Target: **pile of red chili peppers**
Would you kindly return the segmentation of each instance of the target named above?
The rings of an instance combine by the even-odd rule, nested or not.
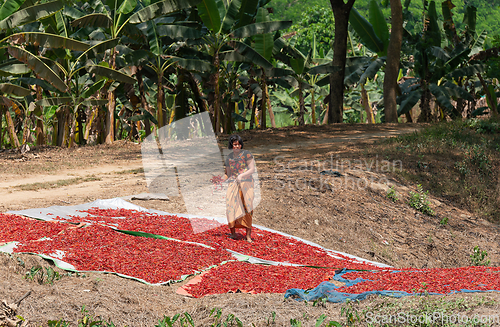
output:
[[[349,280],[360,278],[366,280],[352,286],[338,288],[339,292],[355,294],[376,290],[439,293],[444,294],[464,289],[473,290],[500,290],[500,268],[482,267],[472,267],[437,269],[401,269],[396,271],[382,268],[337,254],[333,256],[326,250],[280,234],[254,228],[252,235],[254,243],[247,243],[242,235],[236,240],[228,238],[228,227],[210,219],[198,218],[190,219],[173,215],[162,215],[126,209],[102,209],[94,208],[86,211],[87,217],[54,218],[62,222],[48,222],[0,213],[0,243],[14,241],[21,242],[14,251],[51,255],[63,253],[62,260],[73,265],[77,270],[114,272],[155,284],[181,280],[185,276],[216,266],[208,271],[199,283],[188,285],[184,288],[195,297],[213,294],[242,291],[258,293],[282,293],[291,288],[310,289],[334,276],[337,269],[359,270],[346,272],[342,277]],[[244,255],[284,263],[300,264],[308,267],[258,265],[235,261],[227,249]],[[127,235],[127,231],[142,232],[176,239],[179,241]],[[67,222],[91,224],[80,229]],[[193,226],[198,230],[206,230],[201,233],[193,233]]]
[[[37,240],[44,237],[51,237],[72,226],[71,225],[57,222],[45,222],[16,215],[0,213],[0,243],[5,243],[14,241],[23,242],[33,240]]]

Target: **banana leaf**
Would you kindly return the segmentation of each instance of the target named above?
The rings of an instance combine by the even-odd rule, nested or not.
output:
[[[108,15],[100,13],[94,13],[82,17],[73,21],[71,24],[72,27],[84,27],[89,26],[96,27],[108,28],[113,25],[113,21],[112,20]]]
[[[50,106],[55,105],[70,104],[74,101],[72,97],[55,97],[53,98],[46,98],[39,100],[38,99],[35,103],[40,106]]]
[[[30,90],[15,84],[7,83],[1,83],[0,86],[0,91],[5,94],[10,94],[23,97],[28,95],[32,93],[31,92]]]
[[[113,69],[97,65],[92,65],[90,66],[86,66],[86,70],[90,73],[94,74],[116,81],[130,84],[134,84],[136,80],[132,77],[128,75]]]
[[[19,64],[9,64],[0,66],[0,71],[5,73],[9,75],[19,75],[26,74],[30,72],[30,70],[25,64],[21,64],[17,63]]]
[[[369,4],[369,19],[370,23],[373,27],[375,33],[383,43],[383,51],[377,53],[382,56],[387,56],[387,51],[389,40],[390,35],[388,25],[380,7],[375,0],[371,0]]]
[[[436,98],[436,102],[440,103],[439,104],[447,109],[448,113],[452,113],[455,109],[453,105],[450,100],[451,100],[451,96],[450,95],[445,88],[437,85],[433,83],[429,84],[429,89],[431,92]]]
[[[242,4],[242,0],[232,0],[229,5],[227,9],[226,13],[222,22],[221,28],[221,32],[226,33],[228,33],[236,20],[240,10]]]
[[[265,69],[269,69],[273,68],[273,65],[260,54],[252,48],[249,46],[241,42],[235,42],[235,50],[250,60],[255,64]]]
[[[273,37],[272,33],[266,33],[260,34],[255,35],[254,42],[254,49],[260,54],[268,61],[270,61],[273,53],[274,44]],[[262,23],[269,22],[269,15],[267,9],[259,8],[256,19],[258,23]]]
[[[0,21],[4,20],[4,19],[13,14],[17,11],[26,0],[11,0],[7,1],[4,1],[4,2],[0,9]]]
[[[213,70],[214,66],[210,63],[206,61],[202,60],[194,59],[186,59],[177,57],[173,57],[173,61],[177,62],[177,64],[187,70],[203,72],[209,72]]]
[[[244,38],[252,36],[259,34],[273,33],[277,31],[289,28],[292,24],[292,21],[272,21],[270,22],[265,22],[250,24],[237,29],[232,32],[233,36],[240,38]]]
[[[253,20],[259,4],[259,1],[251,0],[242,0],[242,1],[238,15],[237,23],[235,27],[235,28],[239,28],[246,25],[251,24]]]
[[[33,85],[37,85],[41,86],[44,90],[47,90],[53,92],[57,92],[57,89],[45,81],[37,78],[27,77],[21,77],[16,79],[16,80],[29,86]]]
[[[474,65],[468,66],[458,69],[453,70],[449,75],[453,78],[456,79],[466,76],[472,76],[477,74],[478,73],[482,73],[486,70],[486,65],[481,63],[480,64],[476,64]]]
[[[417,103],[420,99],[422,95],[422,93],[421,89],[418,89],[408,94],[404,94],[398,98],[401,102],[401,104],[398,110],[398,116],[401,115],[408,113]]]
[[[93,106],[97,106],[106,105],[109,101],[106,99],[89,99],[81,102],[81,104],[88,107]]]
[[[158,35],[161,37],[167,36],[173,39],[197,39],[202,37],[202,32],[196,28],[188,27],[180,25],[157,25],[156,28]]]
[[[137,5],[137,0],[126,0],[124,1],[123,1],[118,9],[118,12],[125,15],[130,13],[134,10]]]
[[[66,92],[68,88],[62,79],[39,57],[34,55],[26,50],[16,46],[9,46],[8,49],[9,54],[25,64],[42,78],[47,81],[59,90],[63,92]]]
[[[384,65],[385,61],[385,57],[383,58],[378,58],[372,61],[361,76],[359,82],[359,83],[364,84],[366,84],[367,79],[373,80],[379,71],[382,66]]]
[[[53,1],[35,5],[19,10],[13,13],[9,16],[0,22],[0,29],[12,29],[18,26],[24,25],[33,22],[37,21],[43,18],[51,15],[63,8],[63,4],[59,1],[55,0],[57,1]],[[5,0],[8,2],[12,0]]]
[[[384,49],[384,44],[382,40],[378,37],[375,31],[373,26],[354,8],[352,8],[350,14],[349,18],[349,22],[359,36],[363,44],[371,51],[377,53],[383,53]]]
[[[468,92],[463,88],[451,82],[447,81],[441,86],[446,89],[447,93],[451,96],[458,98],[461,98],[470,101],[474,101],[474,97]]]
[[[208,29],[214,33],[218,33],[221,29],[221,18],[217,4],[215,0],[202,0],[197,6],[199,14],[204,24]]]
[[[106,80],[103,79],[95,83],[86,90],[83,92],[81,96],[84,98],[88,98],[104,87],[105,83],[106,85]]]
[[[10,42],[18,42],[22,43],[26,42],[46,48],[61,48],[73,50],[78,51],[83,51],[87,50],[90,46],[88,44],[69,38],[53,34],[36,32],[28,32],[24,33],[17,33],[9,36]]]
[[[8,107],[13,109],[16,115],[22,115],[22,114],[24,111],[24,106],[19,102],[13,99],[6,97],[0,96],[0,97],[2,100],[4,105]]]
[[[164,0],[152,4],[138,11],[129,17],[129,22],[133,24],[142,23],[153,19],[157,17],[181,10],[196,6],[201,0]]]

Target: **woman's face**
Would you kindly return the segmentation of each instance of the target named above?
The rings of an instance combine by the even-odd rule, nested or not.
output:
[[[232,144],[233,148],[233,152],[238,153],[241,149],[241,143],[240,145],[239,141],[234,141]]]

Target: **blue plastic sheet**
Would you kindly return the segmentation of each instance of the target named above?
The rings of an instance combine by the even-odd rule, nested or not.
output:
[[[339,287],[329,282],[323,282],[315,288],[308,291],[301,289],[290,289],[286,291],[285,298],[291,297],[299,301],[314,301],[325,297],[330,302],[338,303],[340,302],[362,300],[366,299],[369,295],[377,295],[398,298],[405,296],[421,295],[425,294],[434,295],[439,295],[439,293],[410,293],[402,291],[389,291],[385,290],[364,292],[359,294],[346,293],[337,291]],[[342,275],[352,270],[341,269],[342,270],[331,279],[344,283],[346,287],[352,286],[361,282],[370,281],[360,278],[353,280],[344,279]],[[467,293],[474,292],[490,292],[488,291],[462,289],[449,294],[461,292]],[[399,272],[396,269],[393,273]]]

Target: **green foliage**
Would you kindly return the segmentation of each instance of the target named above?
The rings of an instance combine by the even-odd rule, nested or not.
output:
[[[394,186],[391,186],[387,194],[387,198],[394,202],[397,202],[399,199],[396,192],[394,188]]]
[[[359,314],[357,309],[353,307],[353,305],[351,302],[347,301],[345,307],[344,305],[341,309],[341,316],[346,318],[347,322],[346,321],[347,326],[354,326],[358,323],[361,322],[361,318]]]
[[[210,317],[214,316],[214,322],[209,326],[214,327],[220,327],[225,326],[223,327],[234,326],[241,327],[244,325],[243,324],[239,318],[238,318],[233,314],[228,314],[228,315],[224,321],[222,318],[222,310],[219,308],[213,308],[210,313]]]
[[[267,326],[274,325],[275,323],[276,316],[276,312],[274,311],[272,311],[271,314],[271,316],[267,318]]]
[[[486,176],[490,175],[491,171],[491,162],[488,156],[485,152],[485,150],[483,146],[475,144],[466,149],[463,160],[455,163],[455,167],[457,168],[461,175],[466,175],[470,174],[472,170],[478,171],[481,176]]]
[[[299,20],[287,31],[290,32],[296,32],[294,46],[300,51],[305,54],[309,53],[312,45],[315,41],[318,53],[327,54],[332,49],[331,45],[333,41],[334,33],[334,22],[333,13],[330,7],[322,5],[310,6],[309,3],[302,13]]]
[[[480,246],[475,246],[473,250],[473,254],[469,256],[471,260],[473,266],[487,266],[490,264],[490,260],[485,258],[488,256],[487,251],[483,251],[478,247]]]
[[[445,216],[446,217],[443,217],[439,223],[443,226],[447,224],[448,224],[449,218]]]
[[[410,197],[408,203],[409,205],[418,211],[430,216],[434,216],[435,214],[434,210],[430,208],[429,204],[428,195],[429,191],[424,192],[421,184],[417,184],[417,192],[410,191],[409,194]]]
[[[57,280],[61,278],[60,274],[52,268],[50,267],[45,267],[45,269],[41,266],[37,265],[39,266],[33,266],[30,270],[26,272],[24,278],[28,280],[35,281],[35,280],[40,284],[52,284]],[[23,265],[24,267],[24,263],[23,261]]]

